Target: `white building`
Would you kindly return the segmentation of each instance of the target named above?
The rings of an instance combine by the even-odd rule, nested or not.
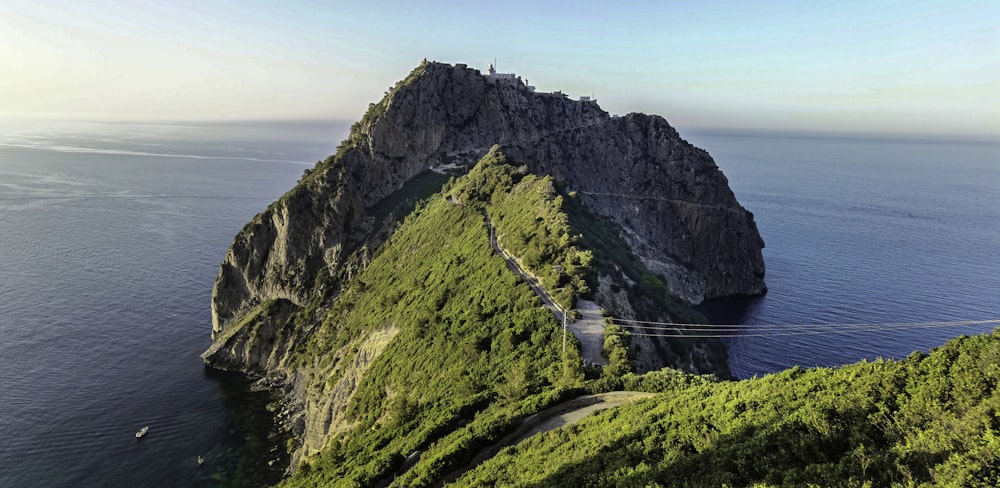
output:
[[[527,83],[527,80],[522,81],[515,73],[501,73],[497,72],[493,64],[489,64],[484,75],[487,79],[497,83],[502,83],[514,86],[521,86],[528,89],[531,92],[535,92],[535,87]]]
[[[497,73],[493,64],[489,64],[487,69],[486,76],[489,78],[499,80],[508,80],[512,81],[516,80],[516,73]]]

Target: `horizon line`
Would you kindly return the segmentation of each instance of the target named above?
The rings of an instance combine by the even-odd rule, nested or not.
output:
[[[683,138],[685,132],[708,134],[768,137],[814,138],[836,138],[898,140],[913,141],[917,140],[967,142],[1000,143],[1000,134],[980,132],[938,131],[896,131],[880,129],[866,131],[837,128],[767,127],[699,124],[685,125],[671,123],[668,118],[668,123],[677,130]],[[15,113],[0,111],[0,122],[75,123],[104,124],[171,125],[199,125],[308,124],[343,125],[345,130],[358,120],[350,118],[317,116],[231,117],[182,118],[166,117],[135,117],[88,113],[61,113],[49,112]],[[626,116],[630,114],[609,114],[613,116]],[[660,114],[645,114],[665,117]]]

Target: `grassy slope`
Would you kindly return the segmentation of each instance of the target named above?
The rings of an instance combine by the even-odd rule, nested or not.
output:
[[[592,215],[574,194],[563,195],[551,177],[528,174],[526,167],[516,168],[508,164],[501,155],[479,165],[461,180],[449,193],[455,199],[467,205],[476,205],[488,212],[496,228],[501,246],[519,258],[523,267],[539,278],[543,285],[564,308],[571,308],[576,297],[589,298],[598,274],[612,276],[625,287],[639,320],[671,320],[688,323],[707,323],[706,319],[684,302],[670,293],[665,284],[646,267],[620,236],[620,229],[608,220]],[[669,365],[686,364],[692,357],[699,358],[698,367],[703,371],[712,371],[724,377],[729,377],[726,351],[720,339],[663,338],[659,353]]]
[[[657,486],[782,485],[875,486],[934,484],[995,487],[1000,481],[1000,401],[995,388],[1000,375],[1000,335],[958,339],[927,356],[915,355],[901,362],[862,363],[835,369],[793,370],[759,379],[728,383],[665,371],[584,382],[578,354],[561,360],[559,326],[531,292],[490,249],[482,211],[489,213],[510,247],[527,256],[543,279],[584,292],[589,277],[616,253],[612,230],[570,226],[581,210],[561,201],[548,179],[526,175],[493,156],[414,212],[340,297],[309,344],[299,351],[300,365],[325,365],[329,383],[338,379],[337,360],[359,353],[354,344],[371,332],[389,327],[400,331],[368,370],[348,408],[353,428],[305,463],[283,486],[352,486],[394,481],[393,486],[432,486],[462,469],[477,452],[512,431],[525,416],[582,393],[619,389],[667,392],[659,397],[592,417],[579,424],[528,439],[462,476],[457,485],[586,486]],[[564,265],[562,275],[545,276],[555,263]],[[423,454],[409,466],[405,458],[418,450]]]
[[[1000,332],[987,336],[957,339],[927,355],[915,354],[903,361],[864,362],[835,369],[792,370],[755,380],[713,383],[680,388],[651,400],[593,417],[577,425],[538,436],[504,452],[458,481],[461,486],[507,485],[530,486],[745,486],[756,484],[796,486],[909,486],[913,485],[996,486],[1000,483],[1000,395],[995,387],[1000,379]]]
[[[581,294],[587,293],[587,279],[594,276],[591,253],[581,248],[582,236],[569,227],[570,218],[550,178],[533,176],[505,163],[503,155],[490,154],[467,175],[448,183],[442,191],[412,213],[361,274],[351,281],[310,340],[297,350],[297,365],[312,371],[311,395],[329,394],[358,355],[366,353],[362,340],[389,328],[397,333],[369,367],[347,409],[351,428],[319,453],[307,458],[293,477],[283,482],[284,487],[370,485],[404,473],[397,486],[430,486],[463,465],[478,451],[516,428],[520,419],[562,400],[584,393],[626,387],[643,388],[643,379],[604,378],[597,382],[585,382],[582,364],[573,338],[566,359],[561,355],[561,332],[551,313],[490,248],[483,211],[489,214],[508,248],[517,255],[550,287]],[[406,457],[418,450],[427,450],[412,469],[407,470]],[[562,272],[552,273],[554,264],[562,265]],[[564,292],[567,303],[573,295]]]
[[[438,194],[411,215],[338,300],[309,344],[300,351],[300,365],[318,365],[331,376],[323,380],[333,383],[341,372],[333,365],[358,351],[350,345],[373,331],[388,326],[400,330],[381,355],[371,364],[348,408],[353,430],[312,458],[282,487],[370,484],[399,470],[404,457],[449,433],[479,413],[481,418],[506,412],[521,416],[548,405],[546,398],[560,398],[556,386],[574,384],[582,380],[579,356],[572,351],[565,366],[561,358],[561,332],[552,314],[542,307],[537,297],[492,253],[483,216],[474,205],[453,205]],[[541,392],[546,395],[523,402],[524,398]]]

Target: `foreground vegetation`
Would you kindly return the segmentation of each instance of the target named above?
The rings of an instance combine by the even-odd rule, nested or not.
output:
[[[672,389],[659,397],[594,416],[574,426],[539,435],[506,450],[457,481],[460,486],[728,486],[772,485],[789,486],[1000,486],[1000,396],[996,388],[1000,375],[1000,333],[957,339],[927,355],[915,354],[902,361],[863,362],[835,369],[794,369],[755,380],[711,383]]]

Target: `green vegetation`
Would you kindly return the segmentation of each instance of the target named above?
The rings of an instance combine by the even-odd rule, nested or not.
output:
[[[987,336],[957,339],[927,355],[915,354],[903,361],[864,362],[835,369],[796,369],[754,380],[683,385],[668,376],[660,378],[668,394],[591,417],[578,424],[536,436],[501,453],[458,480],[459,486],[748,486],[752,485],[799,486],[999,486],[1000,474],[1000,395],[996,388],[1000,375],[1000,332]]]
[[[651,272],[621,236],[621,229],[613,221],[593,215],[572,192],[564,199],[563,208],[569,220],[569,226],[580,235],[577,245],[591,253],[592,263],[588,270],[587,281],[595,287],[597,275],[612,278],[611,292],[618,293],[624,290],[637,319],[642,320],[708,324],[707,319],[694,309],[689,304],[672,293],[660,277]],[[655,348],[653,355],[662,359],[664,365],[692,365],[700,371],[712,372],[723,378],[730,377],[727,352],[721,340],[700,338],[694,339],[660,337],[651,342]],[[632,354],[636,347],[633,340]]]
[[[506,158],[495,149],[457,184],[453,184],[447,192],[460,204],[473,207],[487,213],[496,229],[499,246],[519,259],[523,268],[538,278],[542,285],[564,309],[573,308],[575,296],[585,296],[591,294],[587,279],[592,253],[578,246],[583,237],[571,229],[568,216],[563,209],[564,197],[558,194],[551,176],[539,177],[527,173],[527,167],[516,168],[506,162]]]
[[[288,300],[282,299],[273,299],[262,302],[249,311],[235,324],[227,328],[213,340],[213,344],[205,354],[210,354],[219,348],[227,344],[229,340],[239,333],[251,337],[257,337],[264,326],[273,321],[278,324],[284,324],[298,311],[298,307]],[[278,332],[282,333],[282,328],[278,327]]]
[[[439,191],[444,183],[448,180],[447,176],[430,170],[426,170],[406,181],[401,188],[382,199],[374,205],[366,209],[367,213],[375,219],[375,228],[379,228],[382,222],[390,216],[397,216],[402,217],[412,212],[419,201],[425,200]]]
[[[576,296],[591,293],[593,253],[584,247],[585,237],[572,227],[565,196],[560,194],[551,178],[535,176],[507,163],[503,155],[494,150],[466,175],[449,181],[439,194],[417,204],[388,241],[370,257],[365,247],[352,254],[352,261],[369,263],[356,275],[320,273],[315,282],[320,293],[294,319],[300,331],[321,307],[328,307],[320,325],[296,347],[293,364],[308,379],[306,396],[313,399],[348,394],[349,401],[332,421],[339,426],[329,444],[302,460],[295,475],[281,483],[283,487],[372,485],[398,478],[396,486],[430,486],[464,471],[477,453],[514,431],[524,417],[580,394],[628,387],[643,391],[670,385],[702,384],[706,379],[681,375],[634,376],[627,332],[615,327],[606,344],[612,364],[597,381],[587,381],[575,338],[563,358],[561,329],[550,311],[490,247],[488,221],[495,226],[501,243],[567,307]],[[438,182],[431,177],[417,181],[407,194],[425,193]],[[389,200],[374,210],[382,219],[402,203]],[[585,210],[577,208],[577,218],[586,219]],[[345,283],[342,289],[327,282]]]
[[[605,376],[615,377],[624,375],[633,371],[632,360],[630,353],[630,337],[628,332],[624,328],[614,325],[608,325],[605,329],[605,335],[603,347],[605,357],[609,359],[609,364],[605,367],[603,372]]]
[[[424,452],[415,466],[396,479],[392,486],[403,487],[412,487],[435,486],[451,474],[455,474],[473,460],[478,453],[501,440],[508,434],[515,430],[523,418],[560,402],[579,395],[581,390],[573,388],[555,388],[527,398],[520,402],[504,405],[500,405],[482,412],[469,422],[433,444]]]
[[[707,323],[706,319],[686,302],[674,295],[658,276],[652,273],[632,250],[621,236],[621,229],[614,223],[606,219],[595,216],[587,210],[577,196],[565,199],[564,207],[571,227],[579,233],[581,246],[591,251],[593,258],[592,272],[610,276],[624,275],[633,285],[626,288],[630,302],[640,318],[644,320],[660,320],[664,314],[677,322],[686,323]]]
[[[351,428],[320,453],[305,460],[298,472],[281,486],[345,486],[373,484],[400,472],[406,456],[444,438],[467,422],[477,430],[461,433],[486,444],[518,418],[546,406],[582,380],[581,361],[574,347],[563,361],[559,325],[531,291],[490,248],[484,216],[473,206],[453,205],[440,195],[417,207],[359,276],[351,280],[311,339],[297,351],[297,366],[315,372],[310,395],[328,394],[345,372],[344,364],[351,364],[363,351],[364,340],[388,329],[395,332],[387,346],[369,365],[346,409]],[[452,455],[452,464],[464,460],[446,447],[438,448],[444,459]]]
[[[624,275],[632,285],[618,284],[641,316],[698,319],[630,252],[614,226],[590,215],[574,197],[560,193],[558,183],[509,164],[493,151],[466,176],[447,182],[441,193],[419,203],[385,245],[373,254],[363,247],[351,255],[362,271],[316,276],[316,287],[326,292],[294,316],[296,329],[305,330],[308,316],[327,308],[321,324],[295,351],[294,365],[307,379],[307,398],[330,397],[350,383],[352,395],[333,421],[341,426],[323,449],[303,459],[296,473],[278,486],[436,486],[450,481],[459,486],[918,486],[922,485],[997,486],[1000,481],[1000,393],[1000,334],[956,340],[928,355],[916,354],[903,361],[866,362],[835,369],[792,370],[759,379],[735,382],[665,370],[639,375],[632,373],[634,340],[626,328],[608,326],[604,346],[610,364],[600,372],[584,369],[575,344],[562,357],[560,326],[532,292],[490,248],[487,218],[496,228],[502,245],[547,286],[568,290],[558,298],[564,304],[595,289],[597,275]],[[660,393],[653,398],[615,408],[500,450],[528,416],[583,394],[618,390]],[[256,327],[265,319],[288,320],[296,308],[283,300],[261,303],[234,329]],[[712,349],[718,344],[679,339],[671,343],[669,353],[682,357],[683,347]],[[413,188],[421,194],[438,183],[428,179]],[[345,283],[343,290],[326,282]]]

